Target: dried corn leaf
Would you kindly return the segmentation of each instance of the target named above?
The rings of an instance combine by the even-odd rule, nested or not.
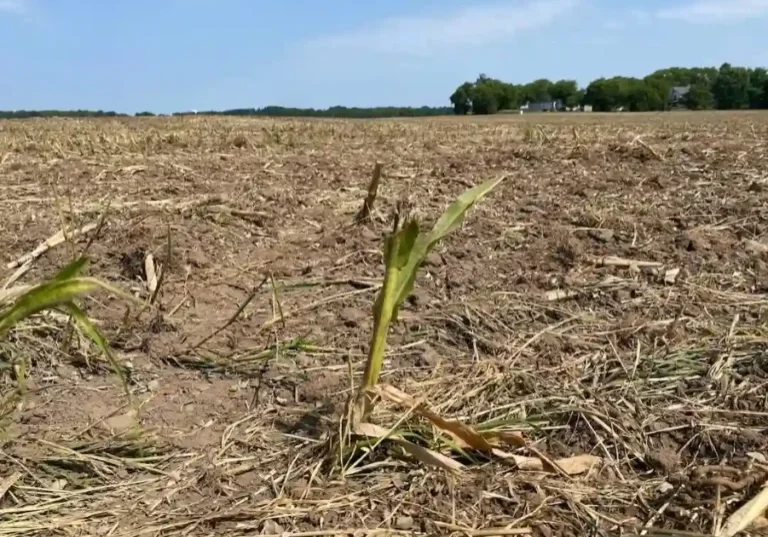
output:
[[[386,428],[367,422],[361,422],[354,425],[353,432],[358,435],[370,438],[386,438],[394,442],[400,446],[410,455],[421,462],[428,465],[453,472],[461,471],[465,468],[461,463],[437,452],[412,443],[404,439]]]
[[[592,468],[601,464],[602,460],[601,458],[593,455],[585,454],[557,460],[554,462],[567,474],[572,476],[586,473]]]
[[[424,417],[430,421],[436,426],[449,434],[455,440],[460,441],[472,448],[490,454],[494,447],[479,433],[474,428],[456,420],[449,420],[442,417],[427,408],[426,404],[417,401],[409,395],[390,385],[379,385],[374,390],[379,396],[406,408],[410,409],[415,413]]]
[[[489,441],[497,443],[502,443],[509,446],[520,447],[526,447],[527,443],[521,433],[516,431],[489,431],[480,433]]]
[[[145,266],[146,280],[147,287],[150,294],[154,294],[158,287],[158,279],[155,265],[154,260],[152,254],[147,254],[144,262]]]
[[[15,485],[15,484],[22,476],[21,472],[17,471],[9,476],[0,480],[0,499],[2,499],[5,495],[8,490]]]
[[[757,495],[730,516],[716,537],[731,537],[744,530],[748,527],[756,520],[761,517],[768,507],[768,487],[763,487]]]

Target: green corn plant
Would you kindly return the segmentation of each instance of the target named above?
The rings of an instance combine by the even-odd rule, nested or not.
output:
[[[386,340],[391,323],[396,321],[399,308],[413,289],[417,271],[427,256],[441,240],[459,227],[468,209],[505,179],[503,176],[485,182],[467,190],[450,205],[440,217],[429,232],[420,232],[418,221],[409,218],[402,226],[396,216],[392,233],[386,238],[384,246],[385,272],[383,285],[375,301],[373,309],[374,323],[363,379],[357,394],[352,411],[354,421],[358,422],[366,420],[371,410],[370,390],[376,386],[381,371],[386,345]]]
[[[45,310],[60,310],[70,315],[73,320],[85,336],[89,338],[104,355],[119,377],[126,394],[130,397],[127,381],[119,364],[110,350],[106,340],[76,303],[77,299],[99,289],[102,289],[120,296],[127,296],[119,290],[97,279],[80,275],[87,262],[86,258],[80,258],[67,265],[49,280],[26,290],[20,294],[9,304],[4,304],[0,300],[0,340],[17,324],[32,316]]]

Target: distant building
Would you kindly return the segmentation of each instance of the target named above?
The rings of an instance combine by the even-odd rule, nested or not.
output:
[[[524,112],[546,112],[563,110],[565,108],[561,99],[555,99],[557,100],[538,101],[528,102],[520,107],[520,110]]]
[[[690,85],[685,86],[673,86],[669,91],[667,99],[668,105],[672,107],[678,106],[682,106],[686,97],[690,91]]]

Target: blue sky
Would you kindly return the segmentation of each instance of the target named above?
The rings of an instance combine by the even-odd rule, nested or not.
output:
[[[478,73],[520,83],[539,78],[574,78],[584,85],[594,78],[618,74],[640,76],[665,66],[718,65],[725,61],[748,66],[768,65],[768,0],[360,0],[0,0],[0,109],[101,109],[132,113],[143,110],[163,112],[277,105],[304,107],[399,105],[447,105],[451,91],[464,80],[474,80]]]

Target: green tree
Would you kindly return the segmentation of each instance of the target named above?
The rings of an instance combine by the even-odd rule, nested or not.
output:
[[[473,88],[473,84],[470,82],[465,82],[454,91],[450,98],[450,102],[452,103],[455,115],[464,115],[470,112],[472,107],[472,100],[471,102]]]
[[[716,77],[712,85],[712,93],[714,98],[715,104],[718,109],[738,109],[745,108],[749,103],[749,72],[746,68],[734,67],[728,63],[724,63],[720,68]]]
[[[718,69],[710,67],[703,68],[699,67],[689,68],[675,67],[660,69],[645,77],[646,82],[650,79],[663,81],[668,87],[677,86],[685,86],[695,84],[711,85],[718,74]]]
[[[538,79],[522,87],[522,102],[535,101],[548,101],[552,99],[552,95],[551,91],[553,85],[551,81],[547,79]]]
[[[666,79],[659,77],[644,77],[643,82],[652,89],[661,101],[661,106],[656,110],[666,110],[670,90],[672,86]],[[688,84],[680,84],[684,86]]]
[[[768,80],[767,80],[763,83],[762,92],[764,97],[763,104],[762,108],[768,108]]]
[[[495,114],[499,109],[498,93],[492,85],[484,81],[474,85],[471,96],[472,108],[472,113],[478,115]]]
[[[749,108],[756,109],[763,109],[768,108],[768,95],[765,90],[768,79],[768,71],[764,68],[755,68],[749,72],[749,83],[748,94]]]
[[[653,111],[664,110],[665,106],[666,96],[660,95],[655,86],[643,80],[632,79],[625,82],[627,89],[626,101],[631,111]]]
[[[551,85],[549,92],[552,99],[561,100],[565,106],[572,107],[577,105],[578,95],[579,90],[577,82],[574,80],[560,80]]]
[[[689,91],[685,96],[682,103],[690,110],[697,110],[710,109],[713,107],[714,101],[711,90],[707,84],[701,83],[691,85]]]
[[[575,94],[571,95],[566,103],[566,106],[571,107],[575,107],[580,106],[585,104],[585,98],[586,90],[583,88],[579,88]]]
[[[595,80],[588,85],[584,98],[584,102],[593,106],[595,111],[612,111],[618,107],[627,106],[629,101],[627,79],[620,77],[615,77],[610,79],[602,78]]]
[[[510,84],[499,81],[496,90],[498,94],[499,106],[499,110],[510,110],[518,108],[520,104],[520,98],[519,87],[513,84]]]

